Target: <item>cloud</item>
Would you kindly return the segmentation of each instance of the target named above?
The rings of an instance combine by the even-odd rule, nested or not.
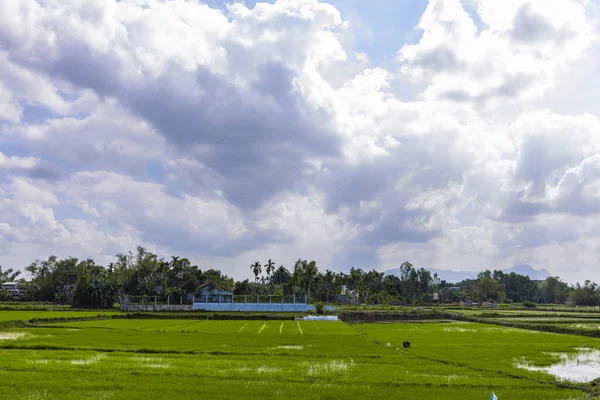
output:
[[[0,120],[12,122],[17,122],[20,120],[23,110],[14,100],[11,93],[4,87],[0,86]]]
[[[166,187],[160,184],[135,180],[127,176],[106,172],[80,172],[73,175],[70,180],[61,182],[55,190],[60,191],[65,203],[79,207],[83,211],[89,210],[96,217],[102,216],[101,222],[118,230],[122,226],[127,226],[136,230],[141,239],[164,247],[168,246],[174,235],[178,237],[178,246],[181,250],[228,254],[236,251],[236,246],[245,246],[237,242],[249,233],[239,211],[218,197],[210,199],[194,197],[183,193],[168,193]]]
[[[518,150],[514,173],[514,184],[520,190],[515,190],[503,214],[509,216],[530,216],[545,212],[566,212],[580,214],[592,214],[599,211],[593,200],[593,189],[589,189],[585,192],[576,193],[583,190],[584,177],[576,178],[582,173],[593,173],[593,166],[600,152],[596,138],[600,123],[600,119],[592,115],[566,116],[555,114],[547,110],[542,110],[523,114],[511,127],[511,133]]]
[[[420,266],[479,270],[483,267],[505,267],[524,258],[557,274],[576,274],[564,267],[571,256],[559,246],[589,256],[579,262],[595,266],[593,240],[597,238],[599,149],[600,115],[561,96],[572,89],[563,77],[591,70],[597,36],[594,8],[584,1],[476,1],[468,13],[459,0],[431,0],[415,29],[419,37],[412,43],[397,42],[396,69],[376,64],[372,56],[352,47],[357,33],[334,6],[314,0],[278,1],[248,7],[237,2],[220,10],[192,1],[22,0],[0,3],[0,133],[0,170],[6,174],[0,181],[0,261],[19,264],[53,253],[95,256],[106,263],[113,254],[141,244],[164,255],[181,254],[241,276],[249,275],[248,264],[266,255],[288,264],[298,257],[313,258],[331,269],[395,267],[407,259]]]
[[[46,179],[51,180],[58,179],[63,175],[63,171],[54,165],[42,159],[31,157],[7,156],[0,151],[0,170],[7,174],[7,176],[16,175],[20,175],[29,176],[35,178]]]
[[[333,59],[346,58],[330,28],[342,24],[338,12],[331,6],[314,1],[288,2],[260,5],[251,10],[238,3],[228,8],[231,21],[223,14],[206,6],[177,1],[168,3],[152,3],[152,7],[142,7],[129,3],[94,3],[93,11],[84,10],[77,5],[56,9],[45,3],[25,2],[36,27],[30,33],[15,29],[2,37],[12,62],[55,79],[64,80],[75,87],[92,89],[99,97],[114,97],[126,108],[148,123],[181,152],[199,159],[223,178],[224,186],[220,188],[233,203],[242,207],[256,208],[274,192],[292,187],[290,183],[301,179],[307,155],[336,155],[339,147],[337,136],[327,128],[327,110],[312,107],[296,92],[295,81]],[[46,60],[33,59],[31,51],[22,48],[34,48],[37,53],[52,55]],[[19,40],[25,41],[24,46],[13,46]]]
[[[68,166],[75,166],[79,169],[97,169],[108,168],[112,170],[138,174],[144,172],[147,161],[158,160],[169,153],[165,140],[148,122],[133,115],[111,100],[101,101],[90,96],[84,96],[75,101],[84,101],[91,111],[84,115],[70,116],[54,116],[39,122],[26,122],[0,130],[0,134],[4,133],[6,139],[39,153],[49,155]]]
[[[593,22],[587,17],[583,3],[570,0],[555,1],[549,7],[546,1],[516,1],[499,2],[484,0],[478,0],[478,15],[485,28],[479,32],[471,16],[464,10],[459,0],[432,0],[421,19],[417,28],[424,33],[418,43],[403,46],[398,54],[398,59],[402,64],[401,71],[407,78],[417,81],[425,81],[428,85],[423,94],[426,98],[494,107],[516,100],[533,100],[541,97],[554,86],[557,73],[581,56],[594,40]]]

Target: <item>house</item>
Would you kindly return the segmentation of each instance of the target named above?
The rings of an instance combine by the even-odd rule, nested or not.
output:
[[[466,301],[460,301],[459,304],[460,306],[471,307],[479,306],[479,304],[478,302],[474,302],[469,300],[464,300]]]
[[[221,289],[214,287],[208,283],[204,283],[198,286],[196,293],[197,302],[216,303],[233,303],[233,292]]]
[[[353,290],[348,290],[345,285],[342,288],[342,293],[338,295],[338,302],[341,304],[347,305],[349,304],[353,305],[358,304],[359,300],[359,294],[357,291]]]
[[[8,293],[9,293],[13,296],[18,296],[21,294],[21,290],[18,282],[6,282],[1,284],[2,289],[6,289]]]

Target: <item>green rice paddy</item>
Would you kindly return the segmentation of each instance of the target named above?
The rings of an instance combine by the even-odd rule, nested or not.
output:
[[[113,315],[118,314],[118,312],[112,311],[0,311],[0,322],[9,321],[26,321],[34,319],[49,319],[72,318],[94,317],[100,315]]]
[[[234,398],[343,399],[488,399],[493,390],[500,399],[586,399],[590,394],[587,385],[559,381],[554,375],[520,368],[519,362],[541,367],[556,363],[562,353],[574,353],[579,348],[600,349],[600,340],[578,336],[537,332],[486,324],[456,322],[347,324],[343,322],[280,320],[112,319],[66,321],[69,315],[75,318],[88,315],[65,311],[54,317],[61,319],[27,327],[0,329],[0,398],[23,399],[168,399],[191,398],[229,399]],[[42,312],[35,316],[23,311],[0,311],[0,321],[45,319],[50,312]],[[411,341],[410,349],[403,348],[402,341]]]

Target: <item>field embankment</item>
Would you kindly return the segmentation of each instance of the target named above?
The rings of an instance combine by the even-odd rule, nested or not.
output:
[[[591,329],[581,326],[576,326],[574,317],[568,314],[564,315],[558,314],[549,319],[552,315],[544,314],[544,320],[539,319],[539,315],[532,316],[526,313],[517,315],[524,320],[514,320],[505,318],[502,314],[496,314],[488,313],[485,317],[468,315],[454,312],[435,310],[412,310],[410,311],[347,311],[340,313],[339,317],[343,322],[354,323],[395,322],[408,322],[423,321],[448,320],[496,325],[542,332],[583,336],[594,338],[600,338],[600,329]],[[592,319],[599,319],[598,315],[590,316],[582,316],[582,322]],[[525,320],[531,316],[532,320]],[[509,316],[514,319],[514,314]]]

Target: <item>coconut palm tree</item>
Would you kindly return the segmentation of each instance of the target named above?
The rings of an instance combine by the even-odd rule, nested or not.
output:
[[[269,294],[271,291],[271,278],[273,274],[275,271],[275,263],[271,260],[273,259],[269,259],[267,263],[268,264],[265,264],[266,269],[265,269],[269,283]]]
[[[257,261],[251,265],[250,268],[255,276],[255,283],[258,283],[259,279],[259,275],[260,275],[262,271],[262,267],[259,261]]]
[[[275,264],[270,258],[265,266],[266,268],[265,270],[267,274],[268,277],[272,276],[275,270]]]

